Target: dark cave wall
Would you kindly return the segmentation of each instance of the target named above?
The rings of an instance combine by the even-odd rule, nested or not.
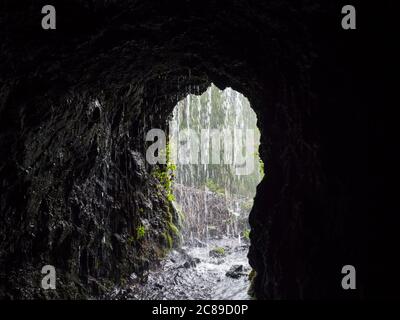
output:
[[[153,264],[161,258],[170,247],[165,234],[177,239],[170,229],[168,222],[176,223],[177,216],[166,200],[164,191],[157,189],[158,182],[151,174],[142,154],[143,148],[132,136],[141,137],[145,135],[144,119],[148,116],[139,100],[142,87],[131,90],[128,100],[121,92],[119,98],[73,94],[56,100],[39,97],[33,101],[21,91],[24,102],[13,106],[18,115],[10,126],[18,131],[9,131],[8,143],[2,143],[2,150],[10,155],[3,163],[1,170],[2,183],[1,230],[2,294],[12,295],[16,298],[42,296],[39,288],[41,267],[46,264],[54,265],[59,273],[59,290],[50,293],[50,297],[80,297],[90,294],[99,294],[113,282],[124,282],[129,274],[133,272],[140,276]],[[147,229],[143,239],[137,239],[137,229],[141,225]],[[9,96],[5,104],[10,107],[13,99]]]
[[[308,1],[274,1],[269,3],[209,1],[164,2],[92,1],[52,1],[57,9],[57,32],[40,30],[40,2],[29,3],[24,11],[11,1],[6,1],[0,18],[4,37],[1,50],[0,131],[1,162],[0,225],[0,295],[13,298],[43,297],[44,293],[38,288],[41,265],[50,263],[56,265],[61,281],[54,297],[96,296],[107,284],[124,281],[131,271],[142,273],[159,259],[167,247],[163,236],[168,220],[175,219],[164,196],[156,193],[156,182],[143,158],[145,133],[150,128],[166,126],[166,121],[176,102],[190,92],[202,92],[212,81],[221,88],[229,86],[247,96],[258,116],[262,137],[261,155],[266,165],[266,176],[258,188],[255,204],[250,216],[251,236],[250,263],[256,271],[255,293],[258,298],[355,298],[365,296],[366,248],[362,241],[367,229],[361,217],[366,204],[359,201],[365,192],[366,148],[360,137],[365,133],[364,120],[367,115],[359,96],[362,84],[354,85],[359,66],[357,45],[352,37],[338,30],[340,5],[321,5]],[[360,288],[353,293],[340,290],[341,267],[346,264],[360,266]],[[139,224],[149,225],[149,232],[142,242],[131,241]]]

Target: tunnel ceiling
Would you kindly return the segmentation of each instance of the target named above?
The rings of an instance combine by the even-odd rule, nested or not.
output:
[[[251,235],[250,263],[257,273],[255,289],[257,298],[320,298],[327,297],[352,298],[366,294],[363,286],[355,293],[343,292],[337,284],[341,266],[350,263],[364,265],[366,256],[361,237],[352,234],[356,225],[362,235],[366,227],[358,219],[366,203],[356,204],[365,192],[364,182],[366,144],[360,138],[365,132],[365,111],[359,98],[363,81],[356,72],[361,68],[357,58],[359,51],[357,40],[337,29],[339,5],[323,4],[317,1],[178,1],[67,1],[51,1],[57,10],[57,29],[45,31],[40,28],[42,2],[28,1],[24,11],[16,1],[4,1],[0,15],[2,39],[0,58],[0,144],[1,156],[0,278],[0,295],[11,297],[42,297],[43,293],[34,285],[40,275],[36,270],[45,262],[58,265],[62,280],[61,297],[97,295],[102,292],[107,283],[122,281],[133,271],[140,274],[163,255],[166,220],[172,219],[166,197],[154,195],[155,182],[144,159],[144,135],[149,128],[164,127],[175,103],[190,93],[203,92],[212,81],[221,89],[228,86],[246,95],[257,114],[262,135],[261,156],[266,165],[266,177],[258,188],[255,205],[250,215]],[[136,225],[144,221],[152,227],[153,242],[128,244]],[[362,268],[360,278],[369,271]]]

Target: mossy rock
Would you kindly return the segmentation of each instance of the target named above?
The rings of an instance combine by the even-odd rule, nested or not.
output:
[[[166,231],[162,233],[163,239],[164,237],[165,244],[169,250],[172,249],[173,245],[173,240],[171,236],[168,232],[167,233]]]
[[[248,277],[250,282],[250,286],[249,287],[248,292],[247,292],[250,297],[255,298],[255,281],[257,274],[257,272],[253,269],[252,269]]]
[[[226,254],[226,252],[224,248],[222,247],[217,247],[210,250],[209,255],[211,257],[224,257]]]

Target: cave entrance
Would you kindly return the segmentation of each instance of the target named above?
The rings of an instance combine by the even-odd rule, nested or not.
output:
[[[173,180],[173,203],[181,218],[182,248],[192,258],[198,262],[194,268],[187,270],[193,273],[192,283],[200,282],[198,286],[208,286],[213,299],[245,299],[247,295],[249,267],[247,257],[250,228],[248,219],[256,192],[256,188],[264,174],[264,166],[259,156],[260,132],[257,126],[257,118],[247,98],[240,93],[230,88],[221,90],[212,83],[202,95],[190,94],[175,106],[169,128],[168,152],[172,162]]]

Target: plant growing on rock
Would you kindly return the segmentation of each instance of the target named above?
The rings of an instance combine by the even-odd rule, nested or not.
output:
[[[171,162],[170,149],[170,145],[171,144],[167,143],[165,150],[159,152],[165,152],[166,154],[167,164],[164,166],[155,166],[152,172],[153,177],[157,179],[166,192],[168,201],[171,202],[175,200],[172,189],[174,173],[176,170],[176,165]]]
[[[250,240],[250,231],[251,230],[247,229],[243,231],[243,238],[247,240]]]
[[[210,249],[209,256],[214,257],[221,257],[225,255],[225,249],[222,247],[217,247],[215,248],[211,250]]]
[[[168,226],[169,228],[172,232],[174,234],[177,236],[180,236],[180,234],[178,229],[172,222],[168,222]]]
[[[173,247],[173,240],[170,234],[166,231],[162,233],[162,237],[163,236],[165,241],[167,245],[167,248],[170,249]]]
[[[134,241],[135,241],[134,237],[130,236],[127,238],[127,241],[128,245],[133,245]]]
[[[145,235],[146,231],[145,227],[142,225],[141,225],[137,227],[136,232],[136,239],[138,240],[142,239]]]
[[[248,295],[253,298],[255,297],[255,279],[257,275],[257,272],[253,269],[252,269],[248,276],[249,282],[250,280],[250,285],[248,289]]]

